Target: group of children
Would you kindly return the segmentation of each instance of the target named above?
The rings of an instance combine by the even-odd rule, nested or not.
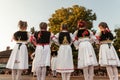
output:
[[[35,32],[31,37],[26,30],[27,28],[27,22],[23,21],[19,21],[19,26],[20,30],[14,33],[13,38],[16,42],[16,44],[11,54],[7,64],[6,68],[12,69],[12,80],[21,80],[21,76],[22,70],[27,69],[28,69],[28,55],[26,43],[30,41],[31,42],[36,46],[35,52],[34,63],[33,61],[34,71],[35,71],[37,76],[37,80],[45,80],[46,74],[46,67],[50,65],[53,71],[55,77],[57,72],[61,73],[62,79],[63,80],[70,80],[70,76],[73,71],[74,71],[73,58],[71,45],[74,44],[75,47],[78,51],[78,57],[77,61],[78,63],[77,68],[79,69],[83,69],[84,77],[85,80],[93,80],[94,74],[94,66],[98,66],[98,65],[106,67],[108,75],[110,79],[111,80],[118,80],[118,73],[117,66],[120,66],[120,62],[116,52],[112,44],[113,39],[114,39],[113,35],[109,29],[109,28],[107,24],[108,23],[102,22],[98,25],[99,29],[99,31],[97,31],[95,35],[87,28],[86,23],[85,21],[79,20],[77,26],[78,29],[73,34],[68,31],[68,27],[70,27],[66,24],[62,24],[60,30],[60,32],[54,35],[54,34],[48,31],[47,30],[47,23],[43,22],[41,22],[39,26],[40,28],[41,29],[37,32]],[[53,60],[50,56],[51,50],[50,48],[51,46],[51,42],[53,42],[59,46],[59,48],[57,52],[52,51],[55,53],[58,53],[57,58],[56,56]],[[99,62],[97,61],[94,49],[92,45],[94,42],[98,45],[100,45],[99,54]],[[50,64],[54,63],[56,64],[56,68],[55,66],[51,66]],[[50,58],[51,60],[51,62],[50,63]]]

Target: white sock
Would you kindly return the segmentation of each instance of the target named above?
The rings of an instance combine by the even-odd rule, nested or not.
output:
[[[12,80],[16,80],[16,70],[13,69],[12,72]]]
[[[46,67],[42,67],[42,71],[41,80],[45,80],[46,74]]]
[[[54,76],[58,75],[57,74],[56,70],[54,70],[52,71],[53,75]]]
[[[62,77],[62,80],[66,80],[66,73],[61,73]]]
[[[113,66],[113,70],[114,76],[114,80],[118,80],[118,70],[116,66]]]
[[[114,76],[112,66],[108,66],[106,67],[108,75],[110,79],[111,80],[113,80]]]
[[[94,67],[93,66],[89,66],[89,80],[93,80],[94,72]]]
[[[41,74],[42,70],[41,67],[40,67],[36,68],[36,70],[37,80],[41,80]]]
[[[65,80],[70,80],[70,77],[71,73],[66,73],[66,74],[67,79]]]
[[[21,78],[22,70],[17,70],[17,73],[16,80],[21,80]]]
[[[89,78],[88,67],[84,67],[86,68],[83,68],[84,78],[85,80],[89,80]]]

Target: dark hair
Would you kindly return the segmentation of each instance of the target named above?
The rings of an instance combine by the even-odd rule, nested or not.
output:
[[[26,21],[24,21],[20,20],[18,23],[18,25],[20,29],[25,28],[28,26]]]
[[[110,30],[106,22],[100,22],[98,26],[98,27],[101,26],[106,30],[104,31],[110,32]]]
[[[108,26],[106,22],[100,22],[98,26],[102,26],[104,28],[108,28]]]
[[[68,25],[64,23],[64,24],[61,25],[62,30],[68,30]]]
[[[40,29],[45,29],[46,31],[47,27],[47,23],[43,22],[42,21],[39,25]]]

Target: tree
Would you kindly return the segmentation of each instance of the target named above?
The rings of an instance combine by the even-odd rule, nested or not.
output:
[[[56,34],[57,33],[61,30],[60,29],[61,24],[66,23],[64,24],[68,24],[69,27],[68,28],[69,31],[73,33],[77,28],[77,23],[79,20],[83,20],[86,21],[87,25],[86,28],[87,26],[90,30],[91,29],[93,25],[92,25],[94,20],[96,20],[96,14],[91,12],[93,11],[90,9],[86,9],[85,7],[76,5],[72,5],[74,6],[66,8],[62,7],[62,8],[55,11],[55,13],[53,13],[51,18],[49,18],[49,24],[48,22],[49,28],[49,30],[54,33]],[[77,63],[77,58],[76,60],[77,56],[77,52],[79,51],[75,50],[74,46],[72,46],[73,53],[74,63],[76,67]]]
[[[75,31],[77,27],[76,28],[77,24],[77,21],[80,20],[85,20],[87,22],[87,26],[90,30],[91,29],[93,25],[91,24],[93,24],[93,20],[96,20],[96,14],[91,12],[93,11],[90,9],[86,9],[86,8],[82,6],[74,5],[74,6],[66,8],[63,8],[62,6],[62,8],[55,11],[55,13],[53,13],[51,18],[49,18],[49,23],[48,24],[50,28],[50,32],[51,31],[54,33],[56,33],[60,31],[60,27],[62,23],[67,23],[69,27],[70,28],[68,28],[70,32],[74,32]]]
[[[117,52],[119,57],[120,57],[120,28],[118,28],[114,30],[116,34],[116,39],[114,40],[114,44],[113,44]]]

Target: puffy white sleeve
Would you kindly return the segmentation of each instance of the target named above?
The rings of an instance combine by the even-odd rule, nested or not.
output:
[[[55,34],[57,35],[54,35],[53,39],[52,39],[55,44],[58,45],[59,45],[58,39],[59,35],[59,33]]]
[[[95,35],[96,36],[100,36],[101,34],[100,30],[99,32],[98,30]]]
[[[90,42],[92,43],[96,42],[94,43],[99,43],[98,39],[97,38],[93,33],[92,31],[88,31],[90,32]]]
[[[100,39],[101,34],[102,33],[98,30],[95,35],[98,40]]]
[[[55,37],[53,33],[52,32],[50,37],[51,41],[52,41],[54,37]]]
[[[74,37],[72,33],[70,33],[70,35],[72,42],[74,41]]]
[[[51,48],[51,44],[53,43],[54,34],[52,33],[51,33],[50,40],[50,46]]]
[[[73,34],[74,37],[76,37],[78,31],[75,31]]]
[[[73,34],[73,45],[75,46],[76,50],[79,48],[79,42],[76,38],[77,32],[76,30]]]
[[[30,42],[30,38],[32,34],[29,32],[27,32],[28,38],[27,42]]]

